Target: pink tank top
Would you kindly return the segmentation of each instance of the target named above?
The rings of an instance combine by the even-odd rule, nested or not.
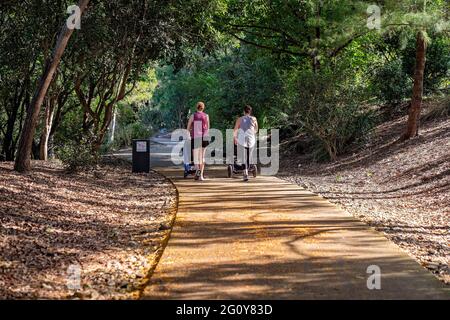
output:
[[[191,137],[195,139],[198,138],[203,138],[203,137],[208,135],[208,121],[207,123],[208,116],[206,113],[202,112],[197,112],[193,115],[194,119],[194,121],[193,126],[191,130]]]

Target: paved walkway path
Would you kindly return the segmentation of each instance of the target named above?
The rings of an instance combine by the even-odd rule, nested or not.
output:
[[[260,177],[246,184],[239,179],[227,179],[225,168],[216,168],[209,171],[209,180],[204,182],[182,179],[182,170],[171,167],[157,169],[175,182],[179,192],[179,210],[171,238],[159,264],[144,294],[145,299],[450,299],[449,291],[430,273],[385,237],[323,199],[297,186],[273,177]],[[380,290],[368,290],[367,285],[367,268],[372,265],[379,266],[382,273]],[[158,146],[158,157],[163,154]]]

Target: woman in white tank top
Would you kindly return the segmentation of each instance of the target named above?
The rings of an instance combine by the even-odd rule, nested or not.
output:
[[[259,129],[258,122],[256,118],[252,116],[252,107],[246,106],[244,109],[244,116],[239,118],[236,122],[234,130],[234,140],[236,145],[241,148],[245,148],[245,152],[240,153],[247,159],[242,159],[241,163],[245,164],[244,177],[244,181],[248,181],[248,168],[250,160],[253,158],[253,152],[255,148],[256,144],[256,135]]]

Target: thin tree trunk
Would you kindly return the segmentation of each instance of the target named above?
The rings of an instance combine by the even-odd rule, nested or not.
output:
[[[45,112],[45,116],[42,131],[40,143],[40,160],[44,161],[48,161],[48,144],[53,121],[55,108],[54,107],[54,98],[48,100],[47,103]]]
[[[66,22],[65,22],[59,36],[51,58],[47,62],[42,76],[32,101],[28,109],[26,118],[19,144],[18,152],[15,164],[15,171],[24,172],[31,170],[31,156],[33,140],[38,120],[41,107],[60,61],[67,45],[75,29],[68,29]],[[81,14],[84,12],[90,0],[80,0],[78,4]]]
[[[18,81],[16,85],[15,90],[14,96],[11,100],[11,109],[10,113],[6,108],[7,122],[6,131],[4,136],[3,147],[6,157],[6,161],[13,161],[15,152],[13,144],[15,124],[20,106],[21,98],[21,93],[19,93],[20,85],[20,81]],[[22,87],[22,92],[25,88],[25,84]]]
[[[26,110],[28,107],[30,103],[31,95],[30,93],[27,93],[27,95],[23,103],[22,104],[20,114],[18,133],[22,132],[22,129],[24,125],[24,118],[26,115]],[[13,142],[13,146],[14,150],[16,150],[17,142],[18,139],[17,139]]]
[[[8,117],[7,124],[6,133],[4,137],[3,145],[3,149],[5,153],[6,157],[6,161],[13,161],[14,159],[14,149],[13,145],[14,127],[16,120],[18,111],[19,110],[14,108],[12,112],[11,116]]]
[[[39,149],[40,151],[39,145],[34,139],[32,142],[32,146],[31,151],[33,161],[34,160],[38,160],[39,158]]]
[[[117,113],[117,109],[114,110],[114,111],[112,123],[111,128],[110,143],[114,143],[115,137],[116,123]]]
[[[17,84],[16,94],[15,95],[11,106],[12,110],[10,115],[7,111],[6,113],[8,117],[6,130],[5,137],[3,145],[3,149],[6,154],[6,161],[14,161],[15,152],[16,146],[16,139],[14,139],[14,134],[16,127],[16,122],[19,115],[19,109],[20,111],[20,122],[21,122],[24,104],[26,104],[27,96],[28,84],[29,82],[27,78],[22,84],[18,83]],[[21,123],[19,123],[19,133],[20,131]],[[17,89],[21,88],[20,91]]]
[[[420,117],[422,106],[423,99],[424,79],[424,73],[426,61],[426,54],[427,46],[425,36],[423,31],[419,31],[417,35],[416,50],[416,59],[414,81],[413,91],[411,105],[406,130],[402,137],[402,140],[407,140],[412,138],[418,135],[419,129],[419,125]]]
[[[53,135],[50,135],[48,141],[48,159],[54,159],[54,139]]]

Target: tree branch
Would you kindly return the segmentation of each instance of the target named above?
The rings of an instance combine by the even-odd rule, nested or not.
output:
[[[296,52],[289,50],[280,48],[276,48],[265,45],[259,44],[255,42],[250,41],[238,36],[237,35],[233,33],[228,33],[232,36],[238,40],[246,44],[252,45],[260,48],[269,50],[275,52],[280,53],[284,53],[296,56],[308,56],[306,53]]]

